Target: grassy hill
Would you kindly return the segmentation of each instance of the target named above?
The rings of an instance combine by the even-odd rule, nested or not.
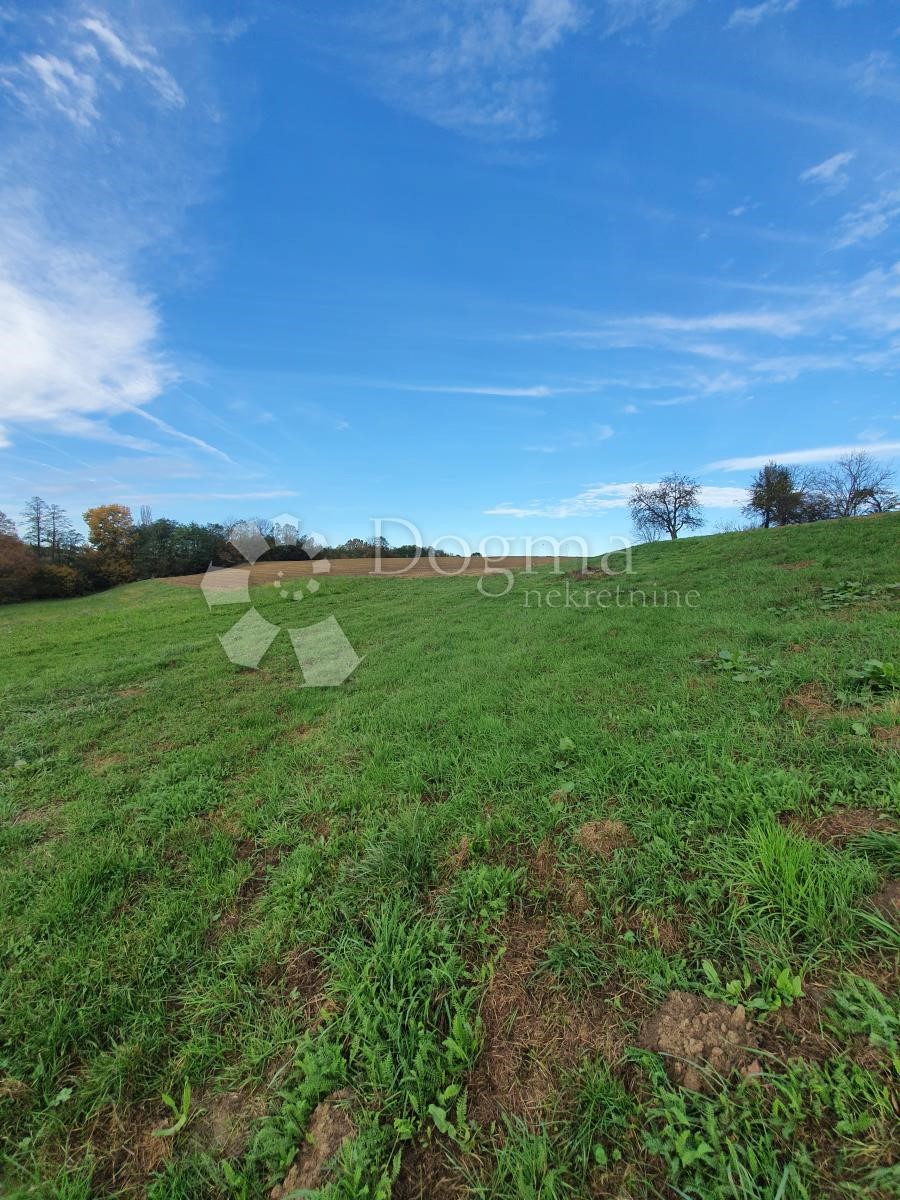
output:
[[[897,688],[900,515],[640,546],[630,575],[561,580],[544,568],[497,599],[480,596],[474,579],[330,579],[298,604],[262,587],[252,601],[266,619],[295,628],[335,615],[364,662],[341,688],[305,688],[286,632],[280,633],[257,671],[232,666],[216,640],[244,610],[208,607],[199,591],[153,581],[82,599],[0,609],[4,654],[0,748],[0,1191],[15,1197],[255,1198],[320,1187],[326,1197],[742,1197],[895,1196],[900,1186],[892,1092],[900,1067],[897,950],[900,692]]]

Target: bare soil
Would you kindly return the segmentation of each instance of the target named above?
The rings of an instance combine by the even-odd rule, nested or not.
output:
[[[692,1091],[711,1090],[711,1082],[703,1068],[724,1076],[738,1067],[752,1068],[754,1035],[743,1005],[734,1007],[689,993],[673,991],[642,1029],[639,1043],[642,1047],[664,1055],[667,1072],[675,1082]]]
[[[459,1200],[470,1193],[454,1166],[440,1139],[415,1142],[404,1152],[399,1174],[394,1184],[391,1195],[392,1200]]]
[[[354,1134],[356,1128],[344,1103],[351,1098],[351,1092],[344,1090],[334,1093],[318,1104],[313,1112],[305,1135],[306,1139],[282,1184],[275,1187],[270,1194],[272,1200],[284,1200],[294,1194],[321,1188],[326,1181],[328,1163],[338,1152],[344,1142]]]
[[[855,838],[873,831],[889,833],[897,831],[897,824],[874,809],[846,808],[839,808],[809,820],[800,820],[794,815],[789,815],[784,819],[784,823],[815,840],[837,846],[843,846]]]
[[[251,567],[250,586],[260,586],[315,576],[321,581],[330,576],[367,576],[386,579],[430,578],[451,577],[456,575],[479,576],[498,570],[524,571],[530,561],[524,556],[507,556],[503,558],[437,558],[434,565],[426,556],[417,560],[410,558],[383,559],[379,567],[377,560],[370,558],[329,559],[329,571],[321,572],[321,560],[305,561],[261,561]],[[187,587],[199,587],[204,577],[203,573],[166,578],[165,582]],[[532,567],[545,567],[558,561],[551,556],[532,556],[530,560]],[[559,558],[560,573],[569,569],[572,559]],[[248,564],[241,564],[242,569],[246,569]],[[313,571],[318,564],[320,571]]]
[[[548,941],[548,927],[545,920],[518,918],[504,925],[506,949],[485,992],[481,1012],[484,1029],[484,1045],[469,1082],[469,1109],[471,1117],[483,1127],[499,1121],[503,1111],[521,1118],[535,1128],[555,1102],[562,1074],[576,1067],[585,1056],[600,1054],[610,1063],[619,1063],[631,1037],[620,1014],[603,995],[592,995],[576,1005],[547,975],[534,975]]]

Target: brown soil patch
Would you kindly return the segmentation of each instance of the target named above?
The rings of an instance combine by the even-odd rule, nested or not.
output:
[[[620,1015],[602,995],[594,995],[577,1005],[558,988],[547,974],[535,975],[549,937],[546,922],[519,918],[508,921],[503,928],[506,948],[484,993],[481,1010],[484,1032],[484,1045],[469,1082],[469,1109],[472,1119],[484,1126],[499,1120],[504,1111],[520,1117],[534,1127],[546,1113],[558,1090],[561,1074],[576,1067],[586,1055],[602,1054],[611,1063],[619,1062],[630,1039]]]
[[[830,701],[820,686],[815,683],[806,683],[795,693],[786,695],[782,698],[781,705],[782,711],[792,716],[797,716],[819,718],[832,715],[833,709]]]
[[[623,822],[616,820],[592,820],[580,827],[575,836],[576,840],[581,847],[590,853],[609,859],[616,850],[634,845],[635,841],[630,831]]]
[[[890,833],[897,829],[896,823],[881,815],[874,809],[850,809],[838,808],[813,819],[804,821],[791,814],[785,815],[783,823],[815,840],[842,847],[858,836],[875,831]]]
[[[869,902],[883,919],[900,927],[900,879],[894,879],[887,882],[880,891],[869,898]]]
[[[787,652],[795,654],[804,652],[806,648],[803,644],[797,643],[792,643],[787,646]]]
[[[294,950],[284,962],[269,964],[260,971],[260,981],[265,987],[276,991],[280,1005],[295,1011],[309,1022],[322,1008],[325,1002],[324,990],[327,978],[320,959],[314,951],[308,949]]]
[[[125,698],[139,697],[145,694],[146,688],[142,685],[136,685],[118,689],[116,694],[120,697]]]
[[[492,558],[473,557],[467,563],[461,558],[437,558],[438,568],[434,568],[427,557],[423,556],[417,561],[411,558],[383,559],[379,575],[376,562],[374,558],[330,559],[330,571],[317,574],[319,581],[327,584],[329,576],[348,577],[370,577],[387,581],[392,575],[396,579],[449,577],[453,575],[480,576],[499,569],[524,572],[528,565],[527,556],[511,556]],[[315,561],[260,561],[250,568],[250,587],[273,585],[277,580],[283,584],[295,579],[307,578],[314,574]],[[186,587],[199,587],[204,577],[203,573],[166,578],[163,582]],[[555,564],[554,556],[531,556],[532,567],[543,567]],[[560,571],[565,571],[573,559],[560,557],[559,562]],[[247,569],[248,563],[241,563],[241,569]]]
[[[86,757],[85,764],[92,773],[99,774],[105,772],[108,768],[124,764],[126,760],[126,756],[121,753],[115,753],[108,755],[102,755],[98,753],[92,753]]]
[[[871,727],[870,732],[872,737],[876,740],[890,747],[900,746],[900,725],[886,726],[875,725]]]
[[[141,1105],[120,1110],[116,1108],[104,1110],[96,1119],[87,1133],[86,1142],[92,1146],[97,1164],[92,1183],[98,1194],[121,1191],[129,1195],[140,1196],[145,1194],[146,1185],[150,1178],[171,1156],[173,1139],[153,1137],[154,1131],[165,1125],[170,1114]]]
[[[790,562],[775,564],[779,569],[790,571],[798,570],[807,568],[815,564],[816,560],[799,560],[794,562]]]
[[[710,1084],[704,1073],[704,1067],[724,1076],[739,1066],[751,1067],[753,1036],[744,1007],[740,1005],[734,1008],[722,1003],[681,991],[672,991],[641,1032],[639,1045],[663,1055],[667,1072],[674,1081],[692,1091],[709,1090]]]
[[[205,1149],[218,1158],[234,1158],[243,1154],[249,1144],[251,1125],[264,1114],[266,1107],[263,1095],[234,1091],[226,1093],[198,1096],[195,1103],[198,1115],[189,1127],[195,1140]]]
[[[314,732],[315,726],[311,724],[301,724],[289,732],[288,736],[288,740],[295,743],[300,743],[306,741]]]
[[[318,1104],[311,1116],[303,1144],[300,1148],[297,1157],[282,1184],[275,1187],[270,1194],[272,1200],[284,1200],[295,1193],[321,1188],[326,1181],[328,1163],[338,1152],[344,1142],[354,1134],[356,1128],[344,1104],[353,1094],[345,1090],[334,1093]]]
[[[399,1174],[391,1192],[391,1200],[460,1200],[469,1193],[440,1140],[430,1141],[412,1144],[403,1155]]]
[[[679,924],[675,921],[658,915],[650,910],[641,908],[626,916],[617,917],[615,921],[616,928],[621,931],[630,931],[643,940],[657,946],[667,955],[673,954],[684,948],[687,940]]]

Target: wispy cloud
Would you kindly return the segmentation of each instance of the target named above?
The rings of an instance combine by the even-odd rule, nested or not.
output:
[[[642,359],[631,375],[620,365],[619,386],[672,392],[652,398],[649,403],[663,405],[688,402],[695,398],[745,390],[755,382],[783,382],[814,372],[848,370],[883,371],[900,366],[900,263],[888,268],[876,268],[855,279],[782,288],[748,284],[749,289],[772,295],[773,303],[767,307],[742,308],[686,315],[666,312],[629,316],[583,316],[582,325],[524,333],[525,340],[558,342],[590,350],[642,351]],[[658,351],[652,373],[648,371],[645,351]],[[722,368],[711,370],[708,364],[720,364]]]
[[[568,449],[579,449],[598,445],[614,436],[615,431],[612,426],[602,423],[595,423],[586,430],[566,433],[553,438],[543,443],[523,447],[528,452],[546,454],[551,454]]]
[[[685,14],[693,8],[694,0],[605,0],[601,10],[605,34],[610,35],[619,34],[641,27],[647,27],[655,33],[663,31],[674,21]]]
[[[518,519],[533,518],[563,519],[601,514],[607,511],[626,508],[637,482],[607,483],[590,485],[576,495],[556,501],[534,500],[524,505],[508,503],[499,504],[485,511],[485,515],[514,517]],[[746,488],[704,485],[701,491],[701,502],[705,507],[724,508],[741,507],[746,501]]]
[[[835,193],[843,189],[849,181],[849,177],[844,168],[856,157],[855,151],[843,151],[836,154],[802,172],[799,178],[801,182],[821,185],[828,193]]]
[[[89,126],[100,118],[101,96],[122,90],[124,71],[141,77],[164,105],[182,109],[186,103],[185,93],[167,69],[159,63],[156,49],[144,41],[138,46],[130,45],[106,17],[93,15],[81,19],[69,21],[55,51],[26,53],[17,61],[5,64],[0,72],[0,78],[19,100],[30,106],[46,103],[65,115],[78,126]]]
[[[601,381],[575,384],[509,386],[490,384],[456,385],[408,384],[392,384],[380,383],[376,386],[387,387],[400,391],[458,395],[479,395],[514,398],[547,398],[555,396],[571,394],[589,394],[602,390],[606,383]]]
[[[874,200],[864,203],[846,214],[840,221],[834,245],[837,250],[857,245],[880,236],[890,228],[892,223],[900,214],[900,186],[884,189]]]
[[[0,419],[7,431],[42,426],[58,433],[114,444],[137,453],[156,453],[159,443],[121,428],[120,418],[138,416],[155,427],[156,433],[227,460],[215,446],[143,411],[175,382],[179,373],[166,353],[156,297],[141,279],[139,256],[145,245],[163,246],[178,226],[184,209],[196,198],[211,159],[201,143],[209,116],[183,118],[189,95],[156,49],[149,29],[99,11],[74,8],[62,8],[51,22],[38,20],[25,8],[15,13],[17,56],[0,64],[0,114],[5,130],[5,185],[0,181]],[[202,48],[192,46],[191,70],[201,71]]]
[[[792,12],[799,6],[799,0],[763,0],[763,2],[752,6],[742,6],[735,9],[732,13],[725,28],[753,28],[768,18]]]
[[[342,20],[343,53],[357,63],[367,84],[389,102],[439,126],[464,135],[490,141],[539,139],[550,127],[551,88],[548,64],[551,56],[565,38],[582,28],[588,11],[576,0],[438,0],[424,4],[408,0],[364,11]]]
[[[865,451],[876,456],[889,456],[900,451],[900,441],[868,442],[856,444],[809,448],[775,452],[763,454],[728,458],[708,464],[707,470],[734,471],[758,469],[772,460],[783,464],[800,465],[832,461],[846,454],[859,451]]]

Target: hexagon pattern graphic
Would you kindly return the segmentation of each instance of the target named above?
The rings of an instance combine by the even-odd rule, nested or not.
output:
[[[310,626],[288,629],[288,634],[302,673],[305,687],[339,686],[352,674],[361,661],[337,619],[332,615]],[[230,661],[243,667],[256,669],[280,632],[282,627],[267,620],[252,606],[218,639]],[[200,587],[209,607],[231,604],[250,604],[250,569],[241,567],[217,568],[209,565]],[[233,531],[230,542],[251,566],[269,549],[268,544],[256,528],[248,525]],[[315,594],[321,586],[316,576],[330,571],[328,559],[313,562],[313,577],[305,585],[293,590],[284,587],[284,574],[280,571],[274,585],[284,599],[301,600],[305,593]],[[289,514],[282,514],[272,523],[278,537],[286,535],[293,540],[282,544],[295,544],[299,536],[300,521]],[[317,535],[310,535],[306,542],[321,545],[325,541]]]

